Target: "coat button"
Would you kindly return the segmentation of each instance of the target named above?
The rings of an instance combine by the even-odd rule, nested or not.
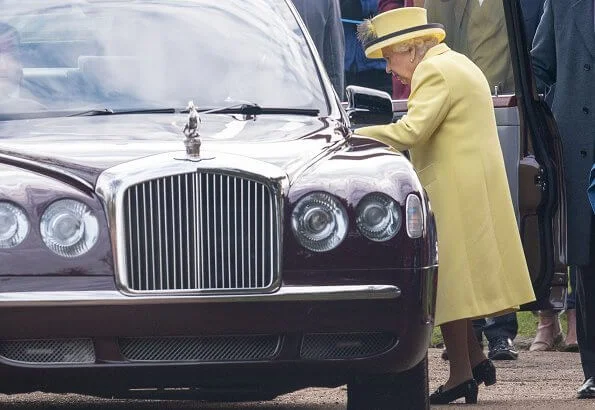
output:
[[[591,65],[589,64],[584,64],[584,70],[586,71],[590,71],[591,69]]]
[[[587,107],[583,107],[582,110],[584,114],[589,114],[589,108]]]

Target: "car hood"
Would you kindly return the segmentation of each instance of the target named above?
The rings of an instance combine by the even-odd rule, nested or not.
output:
[[[183,141],[185,137],[182,131],[187,119],[187,115],[175,114],[137,114],[84,117],[65,117],[0,122],[0,161],[21,161],[31,164],[39,164],[69,172],[93,184],[102,171],[113,166],[140,158],[162,153],[185,150]],[[202,142],[201,151],[205,153],[223,153],[249,157],[281,167],[290,177],[309,163],[326,148],[337,143],[338,137],[335,132],[335,122],[327,118],[315,118],[304,116],[283,116],[261,115],[254,119],[244,120],[241,115],[219,115],[202,116],[200,132]]]

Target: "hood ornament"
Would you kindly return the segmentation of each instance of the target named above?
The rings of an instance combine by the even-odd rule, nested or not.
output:
[[[199,131],[199,128],[201,121],[193,101],[190,101],[187,108],[188,112],[189,112],[188,121],[183,130],[183,132],[186,137],[184,141],[187,155],[191,160],[200,160],[200,149],[201,143]]]

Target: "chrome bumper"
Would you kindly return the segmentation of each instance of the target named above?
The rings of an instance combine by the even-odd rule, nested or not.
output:
[[[0,307],[25,306],[57,306],[65,304],[82,306],[103,305],[173,304],[184,303],[223,303],[246,302],[264,302],[273,301],[277,302],[294,301],[323,301],[397,299],[401,294],[400,287],[389,285],[353,285],[351,286],[286,286],[273,293],[263,294],[189,295],[177,295],[173,296],[157,295],[128,296],[118,291],[73,291],[0,293]]]

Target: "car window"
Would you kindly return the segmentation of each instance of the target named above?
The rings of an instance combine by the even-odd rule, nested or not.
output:
[[[327,101],[315,64],[295,18],[286,3],[273,0],[225,0],[215,2],[211,0],[180,1],[168,0],[108,1],[0,0],[0,22],[14,27],[20,37],[19,54],[23,73],[19,90],[8,93],[8,97],[34,101],[49,110],[76,109],[103,107],[116,108],[185,107],[190,99],[198,106],[213,107],[243,101],[271,107],[312,108],[327,112]],[[0,104],[0,111],[11,104]],[[43,108],[34,105],[28,111]]]

